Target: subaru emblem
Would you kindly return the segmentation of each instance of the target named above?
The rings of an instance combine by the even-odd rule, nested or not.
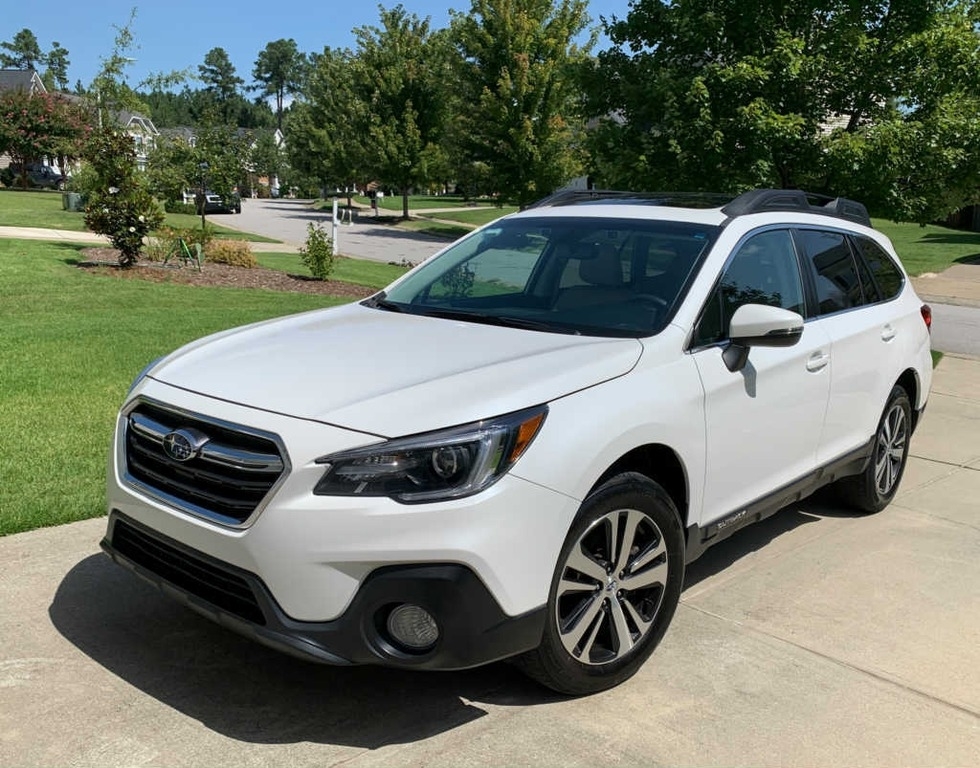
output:
[[[186,428],[182,428],[170,432],[164,436],[162,445],[165,453],[168,457],[178,462],[186,462],[198,455],[202,447],[209,441],[209,437],[198,430]]]

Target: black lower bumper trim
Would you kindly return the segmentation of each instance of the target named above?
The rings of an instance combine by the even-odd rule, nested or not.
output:
[[[309,660],[336,665],[369,664],[418,669],[466,669],[506,658],[539,646],[545,622],[545,607],[514,617],[506,615],[480,579],[468,567],[457,564],[388,565],[369,574],[346,611],[335,620],[326,622],[299,622],[284,614],[259,576],[222,562],[148,528],[114,510],[101,546],[112,559],[167,594],[210,619],[267,646]],[[384,618],[393,606],[408,602],[423,607],[436,619],[441,635],[433,648],[421,654],[402,651],[385,635]],[[168,552],[181,564],[181,573],[193,568],[197,573],[213,575],[247,586],[261,616],[252,615],[252,621],[235,614],[235,606],[218,606],[205,595],[214,596],[205,581],[172,580],[175,571],[159,565]],[[116,547],[117,525],[120,532],[137,533],[141,541],[153,543],[154,558],[147,558],[138,551]]]

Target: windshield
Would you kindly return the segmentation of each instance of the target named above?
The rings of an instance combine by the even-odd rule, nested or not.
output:
[[[717,235],[718,227],[665,221],[589,217],[561,218],[550,217],[522,218],[500,221],[458,242],[384,294],[367,301],[368,307],[553,332],[600,336],[648,336],[659,332],[667,323],[695,267]]]

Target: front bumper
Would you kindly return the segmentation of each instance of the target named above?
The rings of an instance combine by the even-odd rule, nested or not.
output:
[[[164,536],[113,509],[102,548],[114,560],[170,596],[212,620],[261,643],[298,657],[334,665],[369,664],[421,669],[464,669],[506,658],[534,648],[540,643],[545,619],[544,606],[518,616],[508,616],[473,571],[463,565],[446,563],[395,565],[379,568],[366,577],[344,614],[325,622],[301,622],[287,617],[259,577]],[[424,607],[437,621],[441,633],[434,647],[423,653],[405,652],[386,636],[385,619],[391,608],[406,602]]]

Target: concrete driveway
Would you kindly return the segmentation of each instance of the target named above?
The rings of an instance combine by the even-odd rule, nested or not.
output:
[[[339,251],[342,255],[376,261],[400,263],[405,261],[417,264],[449,244],[449,240],[420,233],[397,229],[389,222],[395,222],[394,216],[375,220],[369,211],[364,211],[351,225],[344,224],[338,228]],[[244,199],[241,214],[216,215],[210,218],[215,223],[281,240],[294,249],[305,244],[309,222],[321,224],[330,236],[332,210],[315,211],[308,200],[276,199]]]
[[[947,356],[938,368],[927,416],[912,442],[912,457],[900,494],[885,513],[856,517],[825,497],[794,506],[711,550],[689,569],[682,603],[661,647],[636,677],[615,690],[574,701],[544,692],[505,663],[461,673],[426,674],[316,666],[266,651],[181,608],[110,562],[98,550],[104,519],[0,538],[0,766],[16,766],[537,766],[692,765],[705,766],[974,766],[980,758],[980,385],[980,360]]]

